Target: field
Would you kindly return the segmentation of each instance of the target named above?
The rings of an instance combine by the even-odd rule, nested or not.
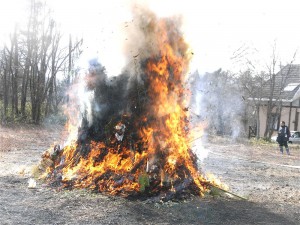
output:
[[[44,126],[40,127],[30,126],[16,127],[0,127],[0,205],[1,224],[153,224],[278,224],[300,224],[300,148],[296,145],[290,145],[291,155],[281,154],[276,144],[266,143],[251,143],[247,140],[239,141],[233,141],[227,138],[216,137],[207,139],[204,147],[208,152],[208,156],[201,163],[201,171],[208,173],[213,173],[229,186],[231,192],[246,199],[239,198],[219,191],[213,194],[202,198],[197,196],[187,200],[178,202],[158,202],[130,200],[124,198],[92,193],[86,190],[59,191],[46,187],[39,181],[34,189],[28,188],[28,181],[31,176],[32,169],[41,160],[41,154],[55,143],[62,144],[66,134],[61,126]]]

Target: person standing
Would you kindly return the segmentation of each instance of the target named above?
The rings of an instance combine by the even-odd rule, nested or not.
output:
[[[277,141],[279,144],[280,151],[283,155],[283,146],[284,146],[288,155],[290,155],[288,144],[289,139],[290,137],[290,133],[289,128],[285,125],[285,121],[281,121],[281,125],[278,131],[278,134]]]

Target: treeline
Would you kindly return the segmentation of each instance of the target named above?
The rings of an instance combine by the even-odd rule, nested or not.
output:
[[[66,38],[59,30],[57,24],[51,15],[50,9],[44,3],[34,0],[28,1],[28,16],[26,19],[26,26],[21,28],[17,26],[9,37],[9,41],[0,49],[0,120],[5,123],[20,120],[26,122],[32,122],[38,124],[46,117],[53,113],[58,112],[58,108],[61,102],[65,99],[64,94],[66,89],[70,84],[76,74],[74,63],[81,53],[82,40],[77,40],[73,42],[72,35]]]

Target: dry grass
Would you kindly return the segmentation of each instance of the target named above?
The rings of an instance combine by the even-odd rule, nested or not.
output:
[[[218,137],[209,141],[206,145],[210,154],[202,163],[203,169],[214,174],[230,187],[230,191],[244,197],[250,198],[248,202],[220,196],[219,190],[213,190],[212,197],[201,198],[197,196],[187,201],[172,203],[154,203],[150,201],[132,201],[123,198],[91,193],[87,190],[56,190],[45,187],[42,183],[38,183],[35,189],[28,189],[28,179],[39,172],[37,165],[41,160],[42,153],[49,148],[52,144],[63,140],[62,128],[48,127],[0,128],[1,149],[0,154],[0,206],[1,224],[104,224],[219,224],[270,224],[274,225],[289,224],[300,224],[299,204],[300,200],[299,169],[279,165],[299,165],[300,159],[299,148],[291,145],[291,156],[281,155],[275,144],[255,144]]]

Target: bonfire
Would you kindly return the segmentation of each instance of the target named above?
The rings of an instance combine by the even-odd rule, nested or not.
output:
[[[99,63],[93,62],[89,71],[84,80],[84,87],[92,96],[89,102],[81,112],[81,122],[79,126],[71,129],[77,134],[64,147],[56,145],[51,153],[47,151],[43,156],[43,160],[48,162],[44,177],[50,185],[66,188],[84,188],[99,192],[130,197],[157,197],[166,200],[194,195],[202,195],[208,191],[211,184],[215,185],[214,181],[208,179],[199,168],[199,161],[196,155],[192,150],[191,143],[196,138],[190,123],[189,102],[191,91],[185,86],[192,54],[178,26],[178,19],[164,18],[158,18],[151,13],[147,12],[136,22],[143,39],[138,45],[138,53],[131,56],[130,66],[136,69],[127,70],[118,77],[107,77],[105,70]]]

